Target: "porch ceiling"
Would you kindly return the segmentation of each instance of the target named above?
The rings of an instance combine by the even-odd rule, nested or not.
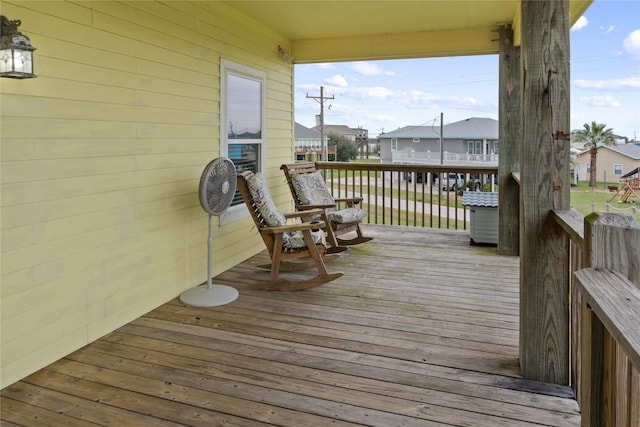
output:
[[[491,54],[498,54],[496,27],[504,22],[514,25],[516,44],[520,41],[519,22],[520,0],[454,1],[433,0],[429,1],[327,1],[309,0],[290,1],[270,0],[266,1],[226,1],[229,6],[258,21],[265,23],[290,40],[288,48],[296,63],[332,62],[341,61]],[[594,0],[570,0],[571,24],[575,22]]]

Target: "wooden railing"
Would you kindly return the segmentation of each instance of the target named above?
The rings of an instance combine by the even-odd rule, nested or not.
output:
[[[640,226],[632,217],[616,214],[592,214],[585,218],[576,211],[553,212],[553,217],[570,238],[571,282],[571,333],[572,385],[581,408],[583,426],[640,426],[640,250],[638,244],[640,240]]]
[[[337,197],[359,196],[363,198],[363,206],[370,213],[364,221],[369,223],[440,228],[468,229],[469,211],[462,204],[460,188],[454,190],[442,188],[440,177],[452,174],[463,175],[462,184],[472,183],[472,189],[496,191],[494,182],[498,167],[490,166],[473,166],[413,165],[330,162],[316,162],[316,168],[324,171],[325,177],[333,195]]]

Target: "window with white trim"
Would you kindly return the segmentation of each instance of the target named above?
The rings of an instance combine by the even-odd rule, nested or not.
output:
[[[397,150],[397,138],[392,138],[391,141],[391,150],[392,152],[396,152]]]
[[[466,143],[468,143],[468,149],[467,153],[470,154],[482,154],[482,145],[483,141],[479,140],[470,140]]]
[[[623,165],[621,164],[614,164],[613,167],[613,171],[614,175],[621,176],[623,175]]]
[[[227,157],[234,162],[237,172],[248,170],[259,172],[265,170],[265,117],[266,73],[262,71],[226,60],[221,60],[221,75],[220,96],[221,100],[220,113],[220,127],[221,155]],[[236,192],[236,197],[222,219],[224,223],[246,216],[246,211],[240,194]]]

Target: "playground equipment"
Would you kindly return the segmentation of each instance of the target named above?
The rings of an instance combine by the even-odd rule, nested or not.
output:
[[[621,184],[617,190],[615,195],[608,201],[610,203],[618,197],[619,197],[618,203],[629,203],[640,198],[639,196],[640,190],[640,177],[639,175],[640,167],[639,167],[622,176],[620,180]]]

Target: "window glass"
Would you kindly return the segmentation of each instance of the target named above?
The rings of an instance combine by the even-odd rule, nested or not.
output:
[[[616,175],[621,176],[623,173],[623,165],[621,164],[614,164],[613,167],[615,176]]]
[[[228,61],[222,59],[221,68],[221,124],[220,128],[221,144],[221,155],[226,156],[234,162],[237,172],[242,172],[246,170],[257,172],[264,170],[264,152],[266,148],[264,143],[265,127],[265,93],[266,75],[262,71]],[[246,210],[240,194],[237,191],[230,208],[225,215],[222,222],[227,222],[246,215]]]
[[[483,141],[479,140],[469,140],[468,143],[468,154],[482,154],[482,149]]]
[[[237,75],[229,73],[227,77],[227,138],[235,140],[238,139],[260,139],[262,127],[261,119],[262,107],[262,92],[261,88],[262,82],[253,79],[249,77]]]
[[[392,138],[391,141],[391,150],[392,152],[396,152],[397,150],[397,140],[396,138]]]
[[[482,141],[475,141],[475,153],[473,154],[482,154]]]

